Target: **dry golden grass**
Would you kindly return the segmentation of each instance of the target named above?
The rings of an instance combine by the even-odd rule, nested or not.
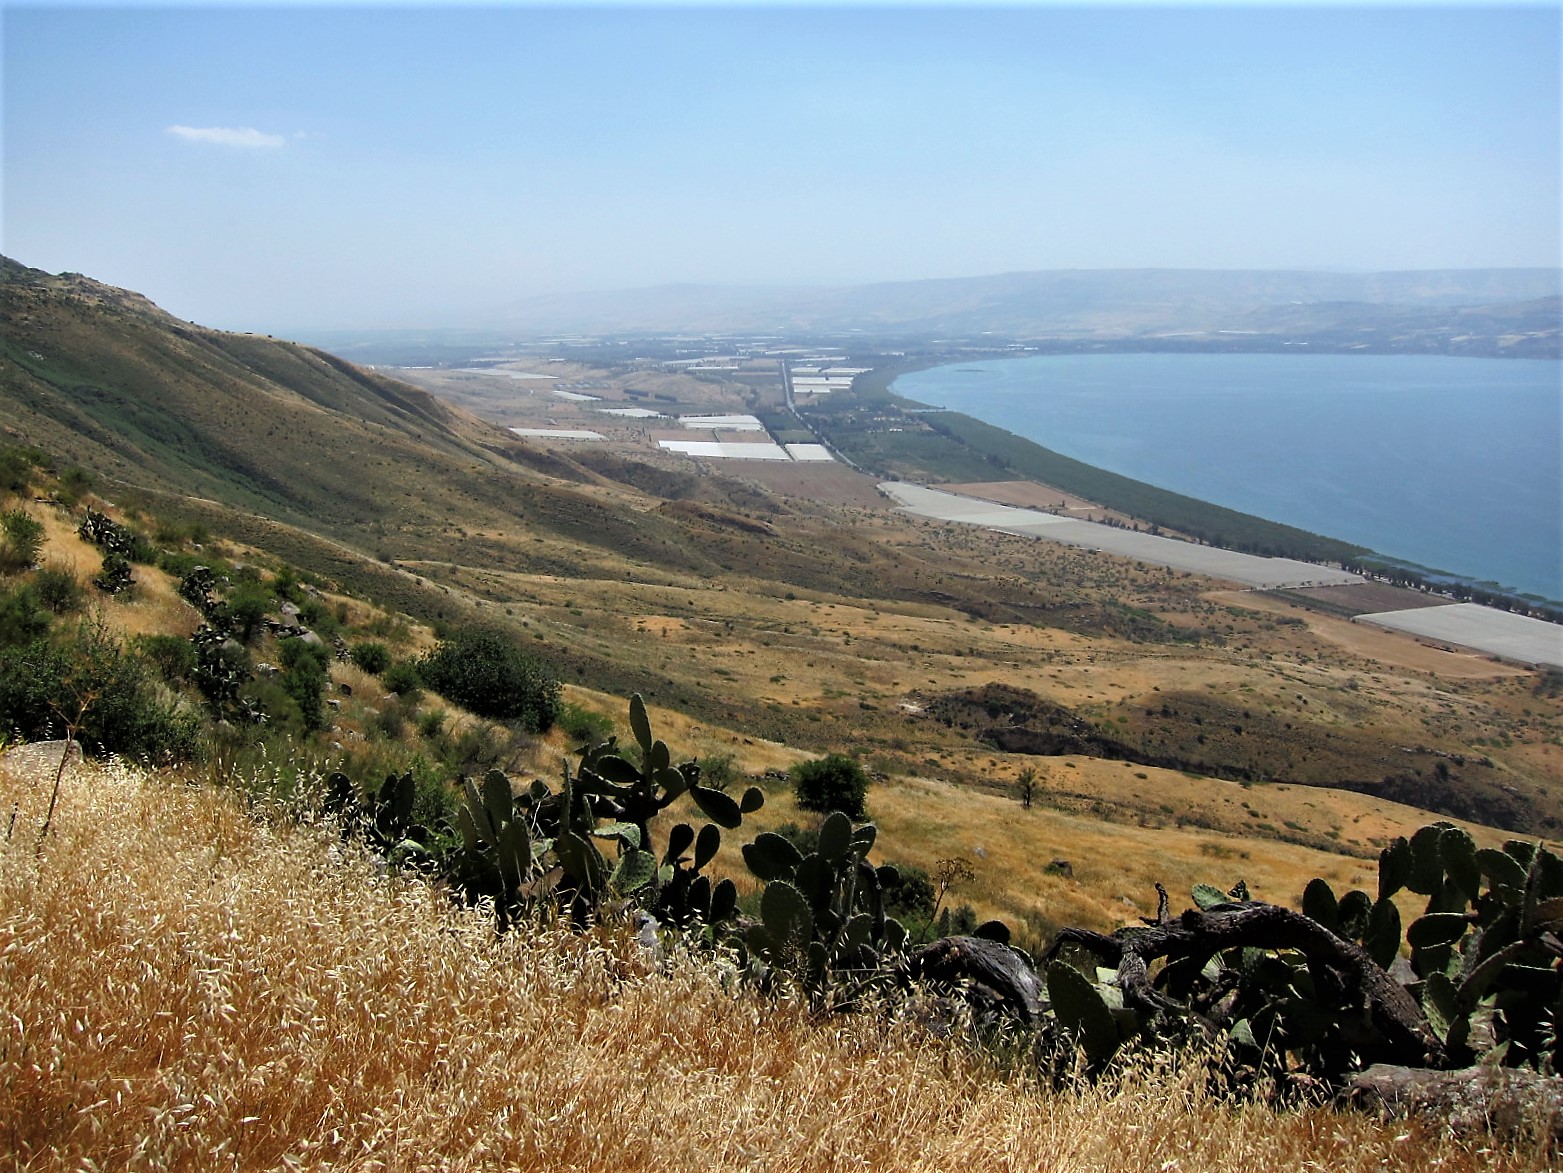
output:
[[[1114,1087],[1058,1095],[992,1070],[949,1043],[870,1015],[821,1021],[726,990],[714,969],[682,958],[656,966],[612,926],[581,937],[543,929],[496,943],[482,914],[458,910],[422,883],[380,873],[323,829],[251,820],[232,796],[110,766],[69,772],[52,837],[34,853],[49,778],[12,776],[0,765],[0,803],[20,803],[15,836],[0,848],[0,1143],[14,1169],[397,1169],[564,1168],[922,1169],[1199,1170],[1537,1169],[1538,1156],[1442,1139],[1433,1130],[1323,1110],[1289,1113],[1212,1103],[1189,1074],[1143,1069]]]

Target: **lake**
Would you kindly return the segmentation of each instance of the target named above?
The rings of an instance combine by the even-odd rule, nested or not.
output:
[[[1371,548],[1388,557],[1556,600],[1563,597],[1563,365],[1553,360],[1468,359],[1437,356],[1194,354],[1092,354],[966,362],[907,374],[894,381],[895,393],[928,405],[960,411],[1087,463],[1198,498]]]

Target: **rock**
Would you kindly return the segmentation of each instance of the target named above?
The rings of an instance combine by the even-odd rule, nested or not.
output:
[[[1378,1110],[1388,1116],[1433,1115],[1459,1135],[1489,1134],[1520,1142],[1546,1139],[1556,1149],[1563,1145],[1563,1077],[1545,1076],[1533,1070],[1482,1066],[1447,1071],[1376,1063],[1352,1079],[1343,1095],[1354,1106]]]
[[[1048,874],[1057,875],[1072,879],[1074,875],[1071,862],[1065,859],[1055,859],[1048,864],[1044,870]]]
[[[82,760],[82,748],[78,741],[53,740],[19,745],[0,754],[0,766],[19,779],[52,778],[60,768],[63,754],[67,768],[80,764]]]

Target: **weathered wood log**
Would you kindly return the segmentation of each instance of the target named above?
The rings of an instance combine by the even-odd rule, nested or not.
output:
[[[1010,1017],[1028,1027],[1035,1027],[1042,1018],[1041,982],[1036,972],[1020,952],[996,941],[968,936],[942,938],[914,951],[907,962],[907,973],[912,980],[959,988],[966,999],[978,1013]]]
[[[1238,946],[1295,950],[1303,954],[1320,984],[1337,987],[1348,1001],[1364,1006],[1386,1045],[1381,1059],[1413,1065],[1440,1066],[1445,1060],[1444,1049],[1412,995],[1378,966],[1359,945],[1340,937],[1303,914],[1279,906],[1249,901],[1184,912],[1179,918],[1110,936],[1079,929],[1062,929],[1042,960],[1051,960],[1065,945],[1081,946],[1118,970],[1117,982],[1127,1004],[1157,1020],[1187,1010],[1151,985],[1148,964],[1155,960],[1191,960],[1195,968],[1201,967],[1215,954]]]
[[[1534,1070],[1480,1066],[1448,1071],[1377,1063],[1352,1078],[1342,1097],[1354,1107],[1380,1111],[1393,1117],[1417,1114],[1436,1116],[1440,1123],[1463,1135],[1490,1133],[1512,1141],[1546,1141],[1556,1151],[1563,1148],[1563,1077],[1542,1075]]]

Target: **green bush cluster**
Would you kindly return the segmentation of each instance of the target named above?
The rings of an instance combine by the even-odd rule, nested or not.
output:
[[[162,687],[156,668],[96,625],[84,622],[66,636],[45,635],[0,650],[0,729],[26,740],[64,737],[70,725],[88,753],[114,753],[153,764],[194,758],[200,750],[200,720]]]
[[[384,643],[367,641],[354,644],[349,654],[353,663],[365,672],[378,676],[386,672],[392,662],[391,653]]]
[[[453,631],[422,659],[417,668],[423,683],[435,692],[481,716],[519,723],[527,732],[547,732],[557,720],[560,706],[560,684],[550,667],[528,653],[502,631],[473,626]]]
[[[42,453],[36,450],[10,445],[0,445],[0,501],[12,496],[25,496],[31,489],[37,467],[46,463],[46,459]]]
[[[0,574],[11,575],[31,568],[37,560],[44,538],[44,525],[24,510],[16,509],[0,513]]]
[[[839,811],[859,821],[867,818],[865,805],[868,779],[866,773],[855,759],[839,753],[833,753],[823,758],[802,763],[791,771],[798,804],[801,809],[827,813]]]

